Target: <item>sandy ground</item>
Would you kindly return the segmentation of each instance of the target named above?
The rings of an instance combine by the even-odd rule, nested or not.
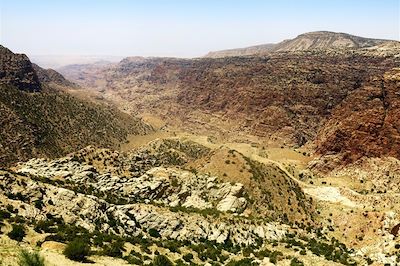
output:
[[[349,207],[361,207],[355,202],[354,202],[341,194],[339,189],[335,187],[323,186],[325,187],[315,187],[303,188],[304,192],[312,196],[317,199],[322,201],[326,201],[334,203],[339,203]]]

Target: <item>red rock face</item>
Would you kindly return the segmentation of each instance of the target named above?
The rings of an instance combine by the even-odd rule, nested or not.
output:
[[[246,121],[244,125],[254,134],[262,136],[269,136],[283,130],[287,130],[291,133],[288,139],[295,139],[295,144],[301,145],[308,141],[313,140],[321,126],[330,119],[331,111],[350,95],[370,83],[370,77],[381,77],[383,73],[394,66],[393,62],[382,58],[342,56],[329,56],[325,54],[289,54],[276,55],[266,58],[235,58],[212,60],[197,60],[181,71],[181,89],[177,101],[188,108],[197,108],[212,112],[221,112],[231,119],[242,119]],[[339,132],[338,138],[342,137]]]
[[[317,152],[322,155],[329,154],[343,154],[344,163],[350,163],[364,156],[372,157],[389,156],[400,158],[400,89],[398,77],[391,72],[393,74],[387,74],[382,80],[376,81],[373,85],[360,88],[352,93],[340,104],[335,108],[330,118],[317,135],[316,143],[317,145]]]

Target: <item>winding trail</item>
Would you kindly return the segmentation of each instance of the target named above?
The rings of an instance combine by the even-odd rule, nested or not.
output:
[[[279,168],[284,174],[302,187],[304,192],[317,200],[331,203],[338,204],[348,207],[355,208],[362,208],[362,204],[353,201],[342,194],[339,187],[329,186],[321,186],[309,184],[302,181],[298,179],[294,176],[278,161],[263,157],[258,155],[259,153],[259,149],[250,145],[246,143],[211,143],[208,141],[206,136],[197,136],[189,135],[185,134],[184,136],[189,139],[207,147],[212,149],[216,149],[222,147],[235,150],[241,153],[245,156],[253,160],[264,164],[268,164],[273,165]],[[356,193],[360,196],[362,196],[350,189],[349,189],[352,193]]]

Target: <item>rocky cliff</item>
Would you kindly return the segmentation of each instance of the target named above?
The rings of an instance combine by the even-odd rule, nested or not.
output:
[[[400,126],[399,122],[400,114],[400,99],[399,90],[400,80],[399,69],[393,69],[374,81],[371,85],[365,86],[350,94],[333,110],[331,118],[328,121],[321,129],[317,136],[316,142],[317,146],[317,152],[323,155],[328,155],[335,154],[341,156],[340,163],[351,163],[363,157],[376,157],[391,156],[396,158],[400,158]],[[325,165],[328,169],[330,165]]]
[[[41,86],[37,74],[27,56],[23,54],[15,54],[8,49],[0,45],[0,84],[5,85],[10,85],[14,86],[20,90],[32,92],[41,91]]]

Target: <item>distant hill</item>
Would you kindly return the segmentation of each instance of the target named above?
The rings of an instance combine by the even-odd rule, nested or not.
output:
[[[250,47],[234,49],[231,49],[219,51],[210,52],[204,57],[213,58],[229,57],[234,56],[246,56],[251,55],[264,54],[272,50],[276,45],[277,44],[261,44],[263,45],[250,46]]]
[[[61,86],[72,87],[77,86],[77,85],[70,81],[66,79],[63,75],[52,69],[44,69],[35,64],[32,64],[33,67],[37,74],[38,78],[41,83],[52,84],[58,85]]]
[[[57,69],[68,65],[75,64],[92,64],[98,62],[104,61],[111,62],[118,62],[123,59],[123,56],[99,55],[98,56],[94,55],[29,55],[30,60],[34,63],[44,68],[48,68]]]
[[[326,49],[349,48],[355,49],[360,48],[371,47],[389,41],[387,40],[367,38],[356,36],[345,33],[340,33],[325,31],[318,31],[316,32],[304,33],[291,40],[286,40],[276,45],[276,46],[271,50],[275,52],[280,51],[299,51],[303,50]]]
[[[276,44],[268,44],[253,46],[245,48],[232,49],[212,52],[208,53],[205,57],[214,58],[237,56],[260,55],[276,52],[288,52],[312,50],[345,49],[355,49],[371,47],[382,44],[391,41],[387,40],[367,38],[352,35],[345,33],[340,33],[325,31],[317,31],[302,34],[293,39],[285,40]]]
[[[109,68],[117,64],[106,61],[99,61],[91,64],[74,64],[63,66],[56,70],[69,80],[72,80],[82,86],[86,87],[91,84],[92,79],[89,78],[90,76],[95,77],[101,70]],[[86,82],[80,82],[84,80]]]

